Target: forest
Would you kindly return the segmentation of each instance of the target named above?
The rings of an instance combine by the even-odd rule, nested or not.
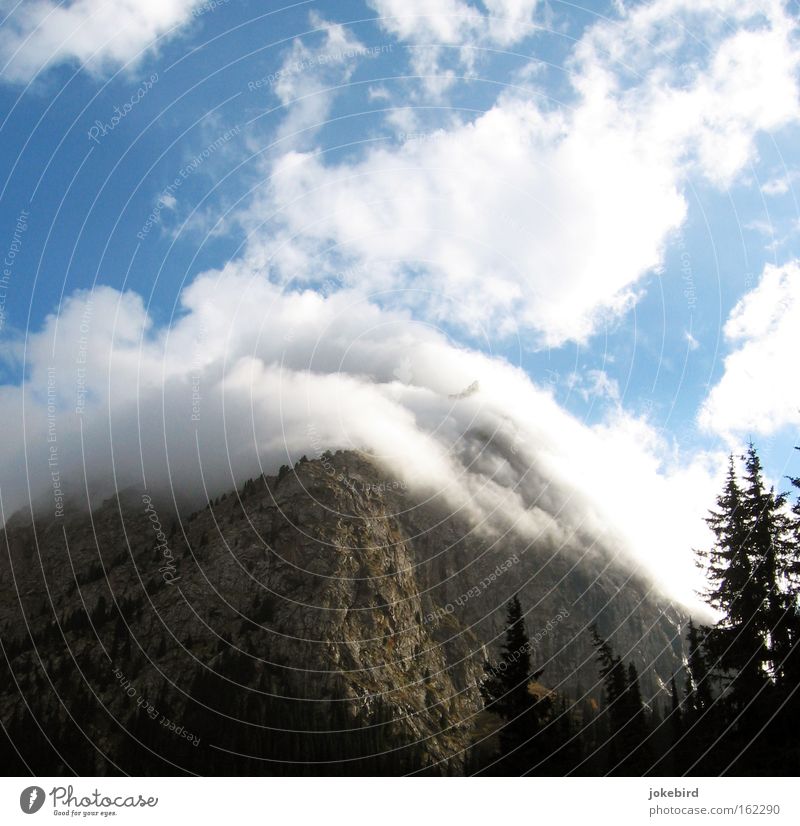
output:
[[[618,653],[592,628],[604,703],[595,711],[586,704],[568,704],[549,693],[539,696],[529,688],[543,675],[532,666],[522,607],[515,596],[508,607],[505,642],[500,660],[487,665],[482,691],[487,709],[501,718],[500,755],[485,766],[472,767],[477,772],[506,774],[595,775],[783,775],[797,771],[800,748],[798,737],[800,659],[795,652],[800,634],[800,501],[767,485],[756,448],[751,443],[743,457],[730,456],[725,485],[707,519],[715,540],[712,548],[696,550],[698,564],[705,572],[707,585],[701,596],[719,619],[703,626],[690,619],[686,630],[684,667],[669,681],[670,702],[643,701],[636,665]],[[800,479],[789,479],[795,490],[800,490]]]

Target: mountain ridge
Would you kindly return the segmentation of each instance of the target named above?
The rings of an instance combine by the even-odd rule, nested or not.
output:
[[[544,684],[567,697],[599,696],[588,623],[595,620],[623,654],[639,661],[644,697],[663,697],[662,687],[682,664],[681,613],[609,562],[592,556],[573,560],[515,537],[490,538],[433,496],[420,506],[417,493],[386,475],[385,469],[365,454],[341,450],[252,481],[185,517],[141,491],[128,490],[89,513],[70,512],[61,520],[36,519],[27,527],[11,519],[4,530],[9,555],[0,569],[0,627],[17,691],[4,692],[4,724],[12,734],[32,725],[24,696],[45,716],[58,717],[66,760],[41,743],[30,758],[61,774],[76,762],[94,775],[126,769],[96,752],[89,762],[75,755],[75,727],[58,697],[73,697],[92,742],[108,743],[110,753],[141,756],[143,746],[152,771],[291,773],[321,771],[465,773],[472,751],[492,748],[479,688],[484,661],[499,649],[505,602],[516,592],[527,606],[535,666],[545,666]],[[146,708],[152,708],[200,741],[196,745],[166,728],[154,730]]]

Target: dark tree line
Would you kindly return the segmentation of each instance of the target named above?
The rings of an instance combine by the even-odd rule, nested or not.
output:
[[[732,455],[723,489],[707,520],[715,539],[713,547],[696,554],[708,580],[703,597],[718,618],[712,625],[688,623],[684,666],[668,685],[669,701],[643,702],[635,662],[624,662],[594,625],[591,630],[603,692],[602,704],[596,714],[587,713],[586,705],[559,703],[554,697],[539,699],[529,690],[543,672],[532,670],[527,646],[522,609],[516,596],[509,606],[505,644],[499,662],[488,665],[482,690],[487,710],[501,718],[496,758],[474,768],[483,773],[524,774],[717,775],[783,775],[796,772],[800,763],[800,655],[796,654],[800,630],[800,498],[790,509],[789,496],[767,486],[756,449],[751,445],[738,464]],[[800,492],[800,479],[789,480]]]

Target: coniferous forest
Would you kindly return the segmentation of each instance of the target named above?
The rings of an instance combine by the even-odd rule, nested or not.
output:
[[[500,736],[501,756],[488,771],[512,774],[710,775],[728,774],[764,776],[794,774],[800,764],[800,657],[796,652],[800,631],[800,503],[766,485],[757,449],[751,444],[742,458],[730,457],[726,481],[707,520],[715,538],[713,547],[697,550],[697,564],[706,572],[707,586],[702,596],[719,619],[708,625],[689,620],[686,631],[684,667],[669,682],[669,702],[644,704],[635,663],[626,661],[592,628],[604,701],[594,716],[576,714],[576,707],[557,706],[551,696],[538,697],[521,687],[540,678],[527,656],[526,635],[518,598],[508,608],[506,640],[500,661],[488,666],[483,692],[489,710],[505,722]],[[790,479],[793,488],[800,491],[800,479]]]

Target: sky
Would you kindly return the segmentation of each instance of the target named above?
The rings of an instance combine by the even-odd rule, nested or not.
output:
[[[280,3],[239,0],[38,0],[29,4],[0,0],[0,253],[0,407],[5,437],[0,448],[0,517],[36,503],[53,512],[140,483],[198,504],[261,471],[333,448],[369,449],[391,478],[439,495],[489,529],[516,530],[537,543],[611,550],[647,573],[671,596],[689,602],[698,583],[691,550],[710,542],[703,518],[715,498],[727,456],[755,441],[771,480],[781,489],[797,474],[800,377],[794,356],[800,327],[800,8],[796,2],[712,0],[588,3],[529,0],[380,0]]]

